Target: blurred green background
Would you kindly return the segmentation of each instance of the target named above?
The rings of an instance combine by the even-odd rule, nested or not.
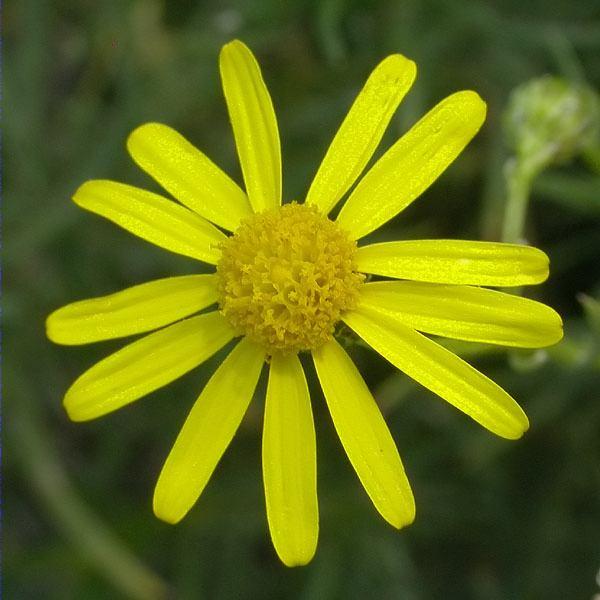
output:
[[[69,197],[88,178],[110,178],[157,190],[152,181],[133,166],[123,147],[128,132],[152,119],[175,127],[241,181],[218,75],[219,46],[236,36],[257,53],[277,111],[283,148],[285,198],[301,199],[342,117],[372,67],[388,53],[401,52],[418,62],[418,79],[395,117],[382,147],[386,147],[437,101],[457,89],[474,88],[489,102],[489,117],[481,133],[451,168],[412,206],[378,233],[379,239],[434,237],[500,240],[506,192],[503,169],[507,156],[501,118],[513,87],[546,73],[600,87],[600,6],[587,0],[500,0],[493,2],[430,0],[176,1],[18,0],[4,7],[5,294],[4,299],[4,594],[9,599],[199,598],[390,599],[591,599],[599,592],[600,536],[600,304],[600,164],[598,144],[568,163],[545,171],[534,183],[525,238],[550,254],[552,275],[547,283],[523,292],[555,307],[565,318],[566,339],[554,348],[531,354],[473,345],[455,346],[467,359],[510,391],[530,414],[531,430],[518,443],[498,439],[399,373],[374,353],[355,346],[351,351],[384,412],[404,460],[417,500],[416,524],[397,533],[377,515],[346,460],[310,370],[317,434],[321,533],[317,555],[308,567],[291,570],[281,566],[269,542],[261,485],[260,432],[263,397],[260,389],[240,430],[196,507],[178,527],[166,525],[152,516],[151,498],[157,475],[186,414],[221,355],[166,388],[98,421],[71,424],[60,405],[68,385],[96,360],[118,348],[121,341],[76,348],[54,346],[44,338],[44,318],[58,306],[164,276],[197,272],[205,267],[142,242],[97,217],[77,209]]]

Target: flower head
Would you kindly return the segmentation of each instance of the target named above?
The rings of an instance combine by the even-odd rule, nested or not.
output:
[[[223,245],[221,258],[217,266],[220,310],[239,334],[246,336],[266,349],[269,354],[296,352],[315,349],[332,339],[334,328],[343,314],[357,305],[359,287],[365,277],[357,271],[355,256],[357,245],[341,228],[311,205],[291,203],[277,209],[259,213],[244,221],[235,233]]]
[[[167,522],[177,523],[194,505],[243,418],[265,362],[269,370],[262,443],[263,476],[269,529],[276,550],[285,565],[306,564],[315,553],[318,531],[315,434],[309,392],[298,353],[310,352],[335,426],[345,450],[369,497],[384,519],[399,529],[416,517],[413,496],[395,444],[374,399],[348,354],[334,338],[335,326],[342,321],[395,366],[499,436],[518,439],[529,425],[519,405],[500,387],[424,334],[520,347],[538,347],[554,343],[562,337],[561,320],[552,309],[531,300],[475,286],[518,286],[542,282],[548,275],[548,258],[536,248],[496,243],[449,240],[427,240],[364,244],[357,242],[408,206],[446,169],[480,128],[485,116],[485,104],[474,91],[457,92],[442,101],[405,134],[373,166],[352,190],[335,221],[327,216],[356,182],[375,150],[394,111],[414,80],[415,64],[400,55],[389,56],[375,68],[344,119],[309,188],[304,202],[282,204],[280,143],[273,106],[256,61],[246,45],[234,40],[221,50],[221,76],[245,183],[245,192],[201,152],[168,126],[152,123],[141,126],[129,136],[127,147],[134,160],[180,202],[113,181],[89,181],[73,195],[77,205],[107,218],[140,237],[166,249],[217,266],[214,274],[166,278],[103,297],[77,302],[55,311],[47,320],[48,337],[59,344],[78,344],[154,331],[109,356],[80,376],[66,393],[64,404],[72,420],[94,419],[129,403],[189,372],[236,337],[240,339],[210,379],[191,410],[159,476],[154,497],[154,513]],[[380,281],[365,283],[365,273],[380,276]]]

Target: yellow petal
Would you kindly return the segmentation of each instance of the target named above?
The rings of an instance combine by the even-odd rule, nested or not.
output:
[[[347,455],[368,495],[384,519],[397,528],[410,524],[415,518],[415,505],[411,490],[395,444],[376,403],[360,374],[348,355],[336,341],[332,340],[312,353],[317,372],[334,424]]]
[[[65,394],[64,405],[71,419],[77,422],[92,419],[115,410],[173,381],[200,364],[226,344],[235,335],[226,321],[217,311],[187,319],[148,335],[130,344],[99,362],[79,377]]]
[[[530,348],[544,347],[558,342],[562,337],[562,322],[560,316],[551,308],[541,303],[518,296],[476,287],[434,284],[408,281],[388,281],[371,283],[360,287],[360,306],[387,314],[405,325],[426,333],[463,340]]]
[[[264,351],[246,339],[242,339],[214,373],[192,408],[163,467],[156,486],[152,507],[157,517],[170,523],[175,523],[182,519],[198,499],[222,456],[235,434],[251,400],[261,371],[265,356]]]
[[[477,132],[485,119],[486,105],[476,93],[471,91],[462,91],[448,97],[437,105],[383,155],[359,183],[343,207],[337,219],[338,223],[347,230],[354,239],[363,237],[395,216],[426,190],[455,159]]]
[[[220,68],[222,83],[230,117],[248,196],[255,213],[278,207],[281,202],[281,155],[278,129],[273,105],[258,64],[252,53],[247,46],[237,39],[222,47],[220,58]]]
[[[316,440],[309,393],[303,370],[296,354],[285,356],[273,356],[271,360],[265,408],[262,450],[263,474],[268,522],[274,547],[283,563],[290,567],[308,564],[316,550],[318,535],[318,513],[316,479]]]
[[[164,188],[183,204],[203,217],[228,230],[235,230],[241,219],[251,214],[251,208],[247,197],[240,187],[206,156],[176,131],[169,127],[158,123],[147,123],[134,130],[127,140],[127,147],[134,161]]]
[[[72,303],[53,312],[46,321],[47,336],[55,343],[75,345],[122,337],[145,332],[167,325],[192,314],[217,301],[216,279],[214,275],[189,275],[162,279],[134,286],[113,294]]]
[[[356,258],[359,271],[396,278],[437,283],[460,284],[506,287],[539,284],[548,278],[548,258],[545,253],[534,247],[501,243],[459,240],[424,240],[388,242],[369,245],[358,248]]]
[[[217,263],[221,254],[219,245],[227,238],[222,232],[198,215],[174,202],[153,193],[131,186],[107,180],[93,180],[85,183],[78,189],[73,197],[74,202],[83,208],[106,218],[134,234],[158,246],[179,254],[213,264]]]
[[[390,317],[377,312],[361,309],[347,314],[343,319],[360,337],[400,370],[462,411],[486,428],[503,438],[518,439],[528,428],[528,419],[520,407],[503,389],[458,357],[428,338]]]
[[[333,140],[321,164],[308,192],[306,202],[317,205],[323,213],[327,214],[354,183],[363,170],[379,143],[391,118],[400,102],[410,88],[416,76],[416,64],[398,53],[387,57],[374,69],[349,111]]]

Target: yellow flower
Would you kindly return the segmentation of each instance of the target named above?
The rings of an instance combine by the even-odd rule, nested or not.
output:
[[[92,419],[119,408],[163,386],[199,365],[234,338],[242,337],[210,379],[192,409],[160,474],[153,501],[155,515],[168,522],[178,523],[196,502],[247,410],[265,361],[269,370],[262,443],[263,474],[269,527],[276,552],[287,566],[306,564],[314,556],[318,534],[315,433],[308,389],[298,352],[310,351],[339,438],[370,499],[385,520],[399,529],[415,520],[415,503],[396,447],[374,399],[348,354],[334,338],[334,327],[341,321],[395,366],[499,436],[518,439],[528,427],[527,416],[506,392],[451,352],[420,333],[518,347],[540,347],[558,342],[562,335],[561,318],[551,309],[535,301],[475,286],[519,286],[544,282],[549,272],[547,255],[532,247],[473,241],[443,240],[399,241],[357,246],[356,242],[398,214],[434,182],[477,132],[485,119],[486,105],[473,91],[460,91],[443,100],[398,140],[355,186],[335,220],[326,217],[358,179],[377,146],[392,115],[416,76],[415,64],[401,55],[390,55],[374,69],[337,132],[303,202],[282,205],[280,141],[273,106],[255,58],[244,44],[236,40],[223,47],[220,57],[221,76],[243,174],[246,193],[200,151],[169,127],[151,122],[132,132],[126,145],[135,162],[180,202],[113,181],[88,181],[73,195],[77,205],[103,216],[136,235],[170,251],[216,265],[216,273],[167,278],[139,285],[111,295],[77,302],[57,310],[47,320],[47,334],[53,342],[75,345],[158,330],[122,348],[81,375],[66,393],[64,406],[73,421]],[[365,284],[365,273],[391,278]],[[217,303],[213,310],[190,316]]]

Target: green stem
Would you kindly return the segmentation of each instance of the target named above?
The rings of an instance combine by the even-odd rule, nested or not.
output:
[[[26,398],[27,393],[19,394],[10,407],[12,427],[7,432],[6,441],[37,497],[60,530],[80,551],[83,556],[98,568],[109,581],[125,596],[137,600],[159,600],[167,597],[167,586],[163,581],[140,562],[88,507],[81,499],[68,477],[49,438],[49,434],[37,412],[35,405]]]
[[[524,235],[530,191],[535,169],[527,168],[525,161],[515,157],[506,162],[504,173],[506,182],[507,197],[502,230],[502,241],[507,243],[520,244],[524,243]],[[536,353],[532,351],[511,351],[508,355],[509,362],[515,370],[523,370],[524,360],[532,365],[536,364]],[[510,292],[517,295],[522,295],[522,288],[512,288]]]
[[[505,165],[505,176],[507,187],[507,199],[505,210],[502,233],[502,241],[510,243],[522,243],[523,241],[528,204],[532,181],[533,177],[532,170],[524,167],[522,162],[517,159],[512,159]]]

